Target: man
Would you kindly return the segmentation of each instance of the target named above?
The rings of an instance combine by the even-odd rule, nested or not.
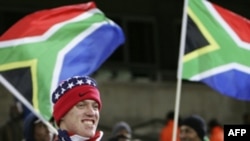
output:
[[[223,127],[216,118],[211,119],[208,123],[209,131],[209,140],[212,141],[224,141],[224,131]]]
[[[243,120],[243,124],[250,125],[250,113],[244,113],[242,118]]]
[[[195,115],[193,115],[183,119],[183,120],[180,127],[180,141],[205,141],[207,140],[206,133],[206,124],[203,119],[199,116]]]
[[[87,76],[74,76],[62,82],[56,89],[52,95],[52,100],[54,104],[53,111],[53,116],[59,128],[58,132],[58,136],[59,140],[64,141],[99,141],[103,134],[101,131],[97,131],[97,127],[99,122],[100,115],[100,111],[102,104],[99,91],[97,87],[96,81],[94,79]]]
[[[18,101],[12,101],[14,102],[10,105],[9,114],[9,120],[0,127],[0,141],[18,141],[23,139],[23,117],[24,113],[23,112],[23,108],[20,102]]]
[[[117,123],[113,126],[111,137],[109,140],[110,141],[130,141],[132,137],[132,131],[130,126],[127,122],[121,121]]]
[[[170,110],[172,111],[169,111],[166,115],[165,120],[166,118],[165,125],[162,129],[160,133],[159,139],[161,140],[159,141],[172,141],[173,132],[174,122],[174,111]],[[177,136],[176,141],[179,141],[179,126],[178,124],[177,131]],[[179,119],[178,123],[180,123],[180,116],[179,118],[178,121]]]
[[[53,135],[49,130],[49,128],[37,117],[31,112],[25,119],[24,122],[24,135],[25,141],[52,141],[54,136]]]

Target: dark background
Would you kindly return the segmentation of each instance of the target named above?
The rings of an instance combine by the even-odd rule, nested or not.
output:
[[[138,0],[134,1],[110,0],[95,0],[97,6],[110,18],[120,25],[124,30],[126,37],[126,43],[117,50],[114,53],[106,62],[102,67],[113,71],[113,75],[115,76],[117,70],[129,70],[132,74],[133,78],[145,76],[155,80],[175,79],[178,61],[179,47],[181,26],[183,7],[183,1],[175,0]],[[0,5],[0,34],[4,33],[11,25],[24,16],[32,12],[43,9],[51,8],[64,5],[86,2],[86,0],[35,0],[1,0]],[[213,2],[236,13],[248,18],[250,17],[249,7],[250,5],[250,0],[210,0]]]

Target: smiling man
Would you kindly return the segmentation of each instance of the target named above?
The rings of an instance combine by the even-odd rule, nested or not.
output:
[[[191,116],[184,118],[182,122],[181,121],[180,132],[180,141],[208,141],[208,139],[206,135],[207,131],[206,123],[203,118],[197,115],[191,115]]]
[[[62,82],[55,90],[52,95],[52,100],[54,104],[53,116],[59,128],[58,133],[58,137],[60,141],[97,141],[101,140],[103,133],[102,131],[97,131],[97,127],[99,122],[100,114],[100,110],[102,106],[100,95],[100,93],[97,87],[96,81],[88,76],[75,76]]]

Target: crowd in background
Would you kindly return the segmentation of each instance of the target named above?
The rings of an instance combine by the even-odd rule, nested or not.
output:
[[[25,114],[23,109],[19,102],[18,102],[11,105],[9,109],[9,120],[4,123],[6,124],[1,125],[0,132],[0,140],[3,141],[51,141],[56,140],[56,135],[38,118],[31,112],[29,114],[23,115]],[[223,125],[215,118],[210,119],[209,121],[205,122],[203,118],[197,115],[193,115],[183,118],[180,115],[178,118],[178,124],[176,141],[180,141],[184,140],[188,138],[193,138],[194,141],[223,141]],[[139,141],[141,140],[133,137],[133,131],[130,124],[126,122],[121,119],[121,121],[116,123],[112,126],[112,130],[110,135],[107,141]],[[160,132],[158,141],[172,141],[172,137],[174,122],[174,111],[170,111],[166,113],[165,122],[163,127]],[[250,114],[245,112],[242,116],[242,124],[250,124]]]
[[[53,110],[51,120],[47,122],[37,117],[35,113],[27,110],[19,101],[15,101],[10,107],[9,114],[9,119],[0,129],[0,141],[101,141],[103,138],[103,131],[98,128],[102,103],[99,90],[96,81],[92,78],[88,76],[74,76],[64,81],[61,82],[52,94]],[[177,122],[174,121],[175,114],[173,110],[166,113],[164,125],[158,136],[158,141],[172,141],[173,135],[174,123],[178,123],[176,127],[176,141],[223,141],[224,133],[223,124],[215,118],[210,119],[209,121],[205,121],[204,118],[196,114],[191,114],[182,118],[179,114],[177,118]],[[119,120],[121,121],[114,124],[116,125],[111,125],[113,128],[110,137],[108,137],[107,141],[143,141],[135,136],[130,124],[122,119]],[[243,124],[250,124],[250,113],[246,113],[242,116]],[[52,126],[55,130],[50,129]]]

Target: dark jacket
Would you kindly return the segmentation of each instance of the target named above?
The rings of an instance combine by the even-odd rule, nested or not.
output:
[[[33,141],[35,140],[33,134],[34,136],[34,123],[38,118],[32,113],[31,113],[25,118],[24,125],[24,135],[25,141]]]

